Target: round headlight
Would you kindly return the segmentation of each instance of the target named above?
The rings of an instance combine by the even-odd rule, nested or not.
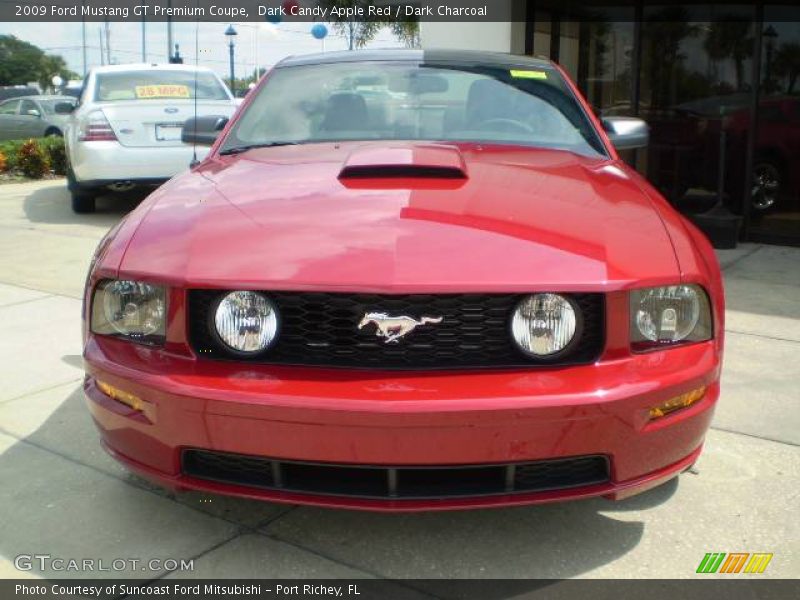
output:
[[[244,354],[254,354],[265,350],[273,343],[276,338],[278,330],[278,320],[276,307],[267,297],[260,293],[249,291],[235,291],[224,296],[217,306],[214,315],[214,326],[221,341],[233,351]]]
[[[633,308],[635,325],[643,339],[655,342],[660,341],[679,341],[688,337],[694,330],[700,317],[701,307],[701,300],[697,291],[694,286],[686,285],[680,285],[646,289],[638,291],[636,296],[637,304]]]
[[[568,346],[575,336],[577,325],[576,309],[570,300],[558,294],[545,293],[528,296],[521,300],[514,311],[511,324],[512,335],[519,348],[527,354],[537,357],[546,357],[558,354]]]

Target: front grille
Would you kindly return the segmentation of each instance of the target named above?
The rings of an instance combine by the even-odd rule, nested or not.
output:
[[[272,460],[268,458],[187,448],[182,454],[182,473],[193,478],[249,487],[303,493],[370,498],[401,499],[426,499],[448,497],[464,497],[552,491],[601,484],[609,482],[609,463],[605,456],[583,456],[530,462],[493,465],[446,466],[410,466],[388,467]]]
[[[212,333],[210,312],[214,302],[227,292],[216,290],[190,290],[189,295],[189,331],[191,343],[201,358],[258,362],[276,364],[358,368],[418,369],[525,367],[540,365],[563,365],[591,363],[599,357],[604,345],[604,296],[600,294],[569,294],[581,310],[583,327],[578,341],[567,354],[558,357],[556,361],[531,358],[521,352],[511,339],[509,322],[514,308],[524,295],[502,294],[429,294],[393,295],[305,292],[267,292],[280,313],[281,327],[277,341],[267,352],[253,357],[233,356]],[[375,335],[375,325],[368,325],[360,330],[356,327],[366,312],[384,312],[394,316],[405,315],[419,320],[422,316],[443,317],[441,324],[419,326],[396,343],[388,343]]]

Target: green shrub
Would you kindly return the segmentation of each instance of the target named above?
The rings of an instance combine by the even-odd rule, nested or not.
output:
[[[67,162],[64,140],[60,137],[51,136],[46,138],[38,138],[31,140],[13,140],[0,142],[0,152],[5,156],[6,162],[5,169],[10,172],[20,172],[28,177],[41,178],[51,169],[57,175],[65,175]],[[42,162],[37,158],[30,159],[31,152],[37,155],[36,151],[25,147],[32,142],[36,145],[43,155],[48,166],[43,173],[39,174],[41,166],[35,166],[32,162]],[[32,170],[26,171],[23,164],[29,165],[25,167]]]
[[[25,142],[21,140],[12,140],[10,141],[0,142],[0,151],[6,156],[6,169],[9,171],[13,171],[17,169],[17,161],[19,150]]]
[[[50,167],[56,175],[65,175],[67,162],[64,139],[61,137],[52,136],[39,140],[39,141],[49,160]]]
[[[50,166],[48,157],[37,140],[31,139],[22,144],[17,155],[16,167],[20,172],[27,177],[35,179],[39,179],[49,172]]]

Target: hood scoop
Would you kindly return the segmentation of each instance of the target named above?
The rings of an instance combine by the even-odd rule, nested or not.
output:
[[[357,149],[348,156],[339,174],[339,179],[389,179],[412,178],[437,179],[467,179],[466,166],[458,147],[444,145],[408,145],[406,146],[374,147],[368,146]]]

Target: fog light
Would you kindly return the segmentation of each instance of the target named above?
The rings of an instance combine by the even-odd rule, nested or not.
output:
[[[103,381],[97,380],[96,384],[99,390],[112,399],[125,405],[137,411],[143,411],[143,402],[139,397],[135,395],[115,387]]]
[[[658,419],[679,410],[687,407],[699,401],[705,395],[706,389],[705,385],[671,399],[656,407],[651,408],[649,412],[650,420]]]

